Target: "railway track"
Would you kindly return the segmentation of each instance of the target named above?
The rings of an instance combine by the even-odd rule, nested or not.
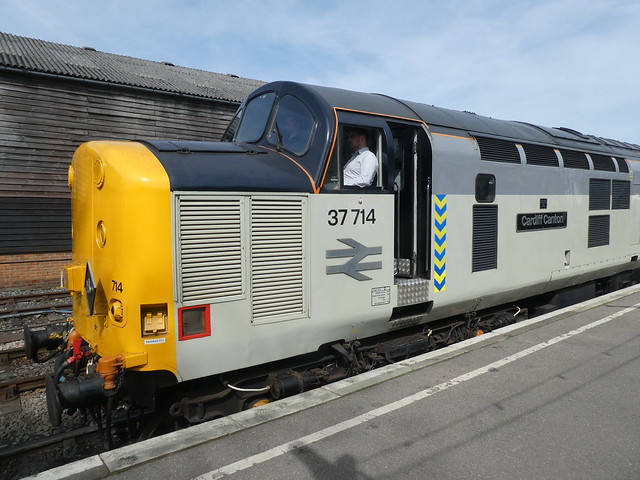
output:
[[[91,424],[60,433],[32,440],[15,445],[0,447],[0,462],[3,466],[3,477],[11,480],[22,478],[26,475],[33,475],[66,463],[86,458],[104,451],[100,438],[100,430],[97,425]]]
[[[0,444],[0,463],[3,467],[3,477],[10,480],[22,478],[26,475],[33,475],[60,465],[86,458],[93,455],[137,441],[124,436],[118,438],[118,443],[113,443],[105,440],[104,431],[107,427],[102,424],[102,419],[87,415],[76,418],[79,422],[72,426],[63,427],[64,431],[59,431],[37,438],[7,446]],[[111,428],[118,429],[125,424],[139,420],[145,413],[140,412],[116,419]]]
[[[0,320],[4,319],[30,315],[40,312],[61,312],[69,310],[72,304],[69,292],[63,290],[50,292],[22,294],[0,297]]]
[[[23,329],[26,323],[32,327],[44,326],[54,323],[60,323],[70,314],[72,304],[70,295],[68,291],[58,290],[57,291],[31,294],[24,294],[8,296],[0,296],[0,344],[23,339]],[[11,336],[19,336],[14,338]]]
[[[13,400],[19,396],[22,393],[45,387],[45,375],[39,375],[37,376],[11,379],[0,381],[0,401],[8,401]]]
[[[48,423],[45,392],[45,377],[50,374],[52,367],[46,363],[36,364],[26,358],[23,329],[26,324],[32,327],[46,326],[63,322],[71,305],[70,296],[67,290],[41,293],[0,296],[0,461],[1,469],[0,478],[17,479],[72,461],[92,455],[104,448],[101,442],[100,430],[94,421],[79,414],[70,419],[59,429],[52,429]]]
[[[30,301],[34,301],[42,299],[64,298],[70,295],[68,291],[64,290],[57,290],[49,292],[30,293],[11,295],[4,296],[0,296],[0,306],[19,302]]]
[[[57,312],[64,313],[68,312],[73,303],[69,302],[67,303],[57,304],[44,307],[40,306],[23,307],[15,308],[8,310],[2,311],[0,314],[0,319],[12,318],[14,317],[21,316],[34,315],[38,313],[53,313]]]
[[[0,350],[0,401],[9,401],[17,398],[19,394],[40,388],[44,388],[45,384],[45,376],[41,375],[24,377],[21,378],[14,375],[10,367],[13,361],[18,359],[22,359],[26,357],[26,353],[24,345],[11,348],[7,348]],[[5,343],[17,341],[22,339],[22,334],[14,334],[4,335],[0,336],[0,343]]]
[[[71,440],[79,441],[86,440],[99,440],[98,436],[99,430],[98,426],[94,425],[90,425],[70,431],[31,441],[10,447],[0,448],[0,461],[5,461],[12,458],[35,452],[41,449],[58,445]]]
[[[6,333],[0,334],[0,344],[5,344],[9,343],[23,340],[23,334],[20,332],[14,332],[12,333]],[[4,351],[0,349],[0,354],[4,353]]]
[[[8,348],[0,350],[0,366],[8,364],[13,360],[26,357],[26,352],[24,346],[20,346],[13,348]],[[0,343],[5,343],[7,342],[0,339]],[[14,338],[13,334],[12,336],[8,338]],[[15,340],[11,340],[8,342],[13,342]],[[17,340],[21,339],[16,339]]]

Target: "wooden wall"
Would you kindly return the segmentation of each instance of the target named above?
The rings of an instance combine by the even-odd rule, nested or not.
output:
[[[0,71],[0,265],[3,255],[26,254],[44,252],[69,252],[71,241],[67,172],[73,152],[83,142],[94,139],[150,139],[219,140],[239,104],[169,94],[53,77]],[[0,290],[9,288],[0,277]]]

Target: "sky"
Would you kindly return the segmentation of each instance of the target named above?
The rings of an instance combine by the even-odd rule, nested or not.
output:
[[[407,100],[509,120],[518,120],[549,127],[568,127],[584,133],[640,144],[640,0],[175,0],[0,0],[0,31],[78,47],[88,46],[105,52],[156,61],[167,61],[176,65],[266,81],[287,80],[384,94]]]

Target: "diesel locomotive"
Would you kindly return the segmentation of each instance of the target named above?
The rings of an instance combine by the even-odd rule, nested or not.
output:
[[[161,141],[91,141],[79,147],[68,170],[72,201],[73,261],[64,270],[64,281],[73,298],[73,313],[47,384],[48,415],[55,426],[64,411],[106,405],[108,416],[115,410],[152,409],[187,425],[259,405],[516,321],[522,317],[637,282],[640,263],[640,146],[583,134],[567,128],[551,128],[450,110],[389,97],[289,82],[274,82],[261,87],[244,100],[221,142]],[[363,129],[379,165],[372,186],[345,187],[341,170],[349,158],[346,134],[353,128]],[[51,333],[25,332],[32,357]]]

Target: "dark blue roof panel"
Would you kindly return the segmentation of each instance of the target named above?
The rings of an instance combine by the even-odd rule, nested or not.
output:
[[[435,132],[441,130],[445,131],[452,129],[464,134],[509,139],[519,142],[540,144],[571,149],[586,150],[613,155],[640,158],[640,145],[633,144],[584,134],[568,128],[551,128],[518,121],[499,120],[469,112],[452,110],[424,104],[392,98],[384,95],[355,92],[333,88],[305,85],[325,100],[332,107],[388,115],[424,121]]]

